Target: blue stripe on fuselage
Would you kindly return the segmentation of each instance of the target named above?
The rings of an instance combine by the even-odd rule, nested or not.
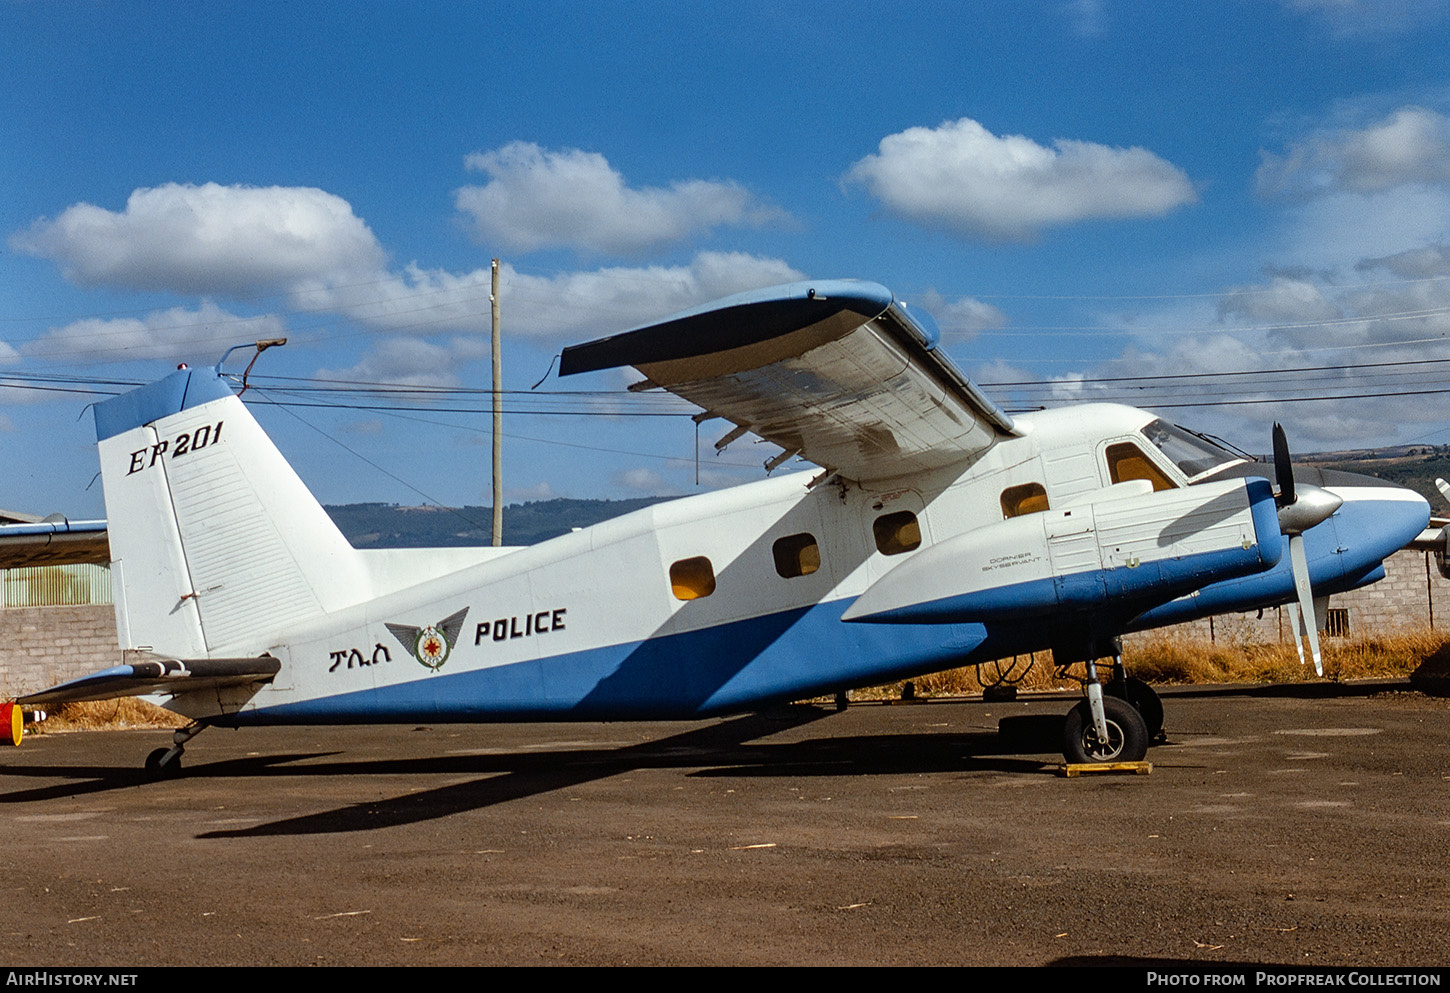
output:
[[[445,721],[520,720],[684,719],[738,711],[773,701],[796,699],[848,687],[884,682],[962,664],[988,637],[983,625],[930,624],[890,626],[850,625],[839,619],[851,600],[840,600],[694,631],[501,666],[428,676],[400,684],[242,712],[218,723],[238,724],[361,723],[427,719]]]

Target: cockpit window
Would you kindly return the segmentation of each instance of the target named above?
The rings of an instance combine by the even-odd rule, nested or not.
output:
[[[1135,443],[1124,442],[1108,446],[1105,452],[1111,482],[1116,484],[1134,480],[1148,480],[1155,492],[1175,488],[1175,483],[1168,479],[1163,473]]]
[[[1156,419],[1143,429],[1144,436],[1172,460],[1185,475],[1191,480],[1227,464],[1243,461],[1240,457],[1200,436],[1161,419]]]

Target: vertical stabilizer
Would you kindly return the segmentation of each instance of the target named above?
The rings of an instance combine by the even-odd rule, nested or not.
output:
[[[180,370],[167,378],[97,405],[95,413],[112,553],[118,630],[122,648],[144,648],[180,657],[260,653],[286,628],[366,597],[367,575],[350,545],[235,394],[213,369]]]

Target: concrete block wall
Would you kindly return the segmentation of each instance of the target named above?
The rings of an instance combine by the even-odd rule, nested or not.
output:
[[[118,645],[114,608],[108,604],[98,605],[22,607],[0,609],[0,699],[32,692],[109,667],[122,664],[123,654]]]
[[[1428,628],[1450,630],[1450,581],[1441,576],[1429,552],[1401,551],[1385,561],[1386,578],[1368,587],[1331,599],[1331,608],[1344,607],[1350,609],[1350,634]]]
[[[1450,632],[1450,580],[1441,577],[1430,553],[1405,550],[1385,560],[1386,578],[1365,588],[1330,597],[1330,610],[1348,610],[1348,637],[1432,629]],[[1228,614],[1126,637],[1125,644],[1131,645],[1134,639],[1172,637],[1234,645],[1292,643],[1293,634],[1289,611],[1283,607],[1243,614]]]

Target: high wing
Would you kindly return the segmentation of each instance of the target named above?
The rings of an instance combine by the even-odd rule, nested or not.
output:
[[[1016,435],[1012,419],[978,389],[937,346],[940,334],[930,316],[894,299],[889,290],[874,282],[838,280],[794,283],[740,294],[622,333],[564,349],[559,374],[568,375],[628,365],[644,373],[651,385],[661,387],[797,455],[856,480],[884,479],[968,461],[1001,438]]]
[[[0,569],[78,563],[109,563],[111,559],[106,520],[74,521],[48,519],[11,524],[0,524]]]

